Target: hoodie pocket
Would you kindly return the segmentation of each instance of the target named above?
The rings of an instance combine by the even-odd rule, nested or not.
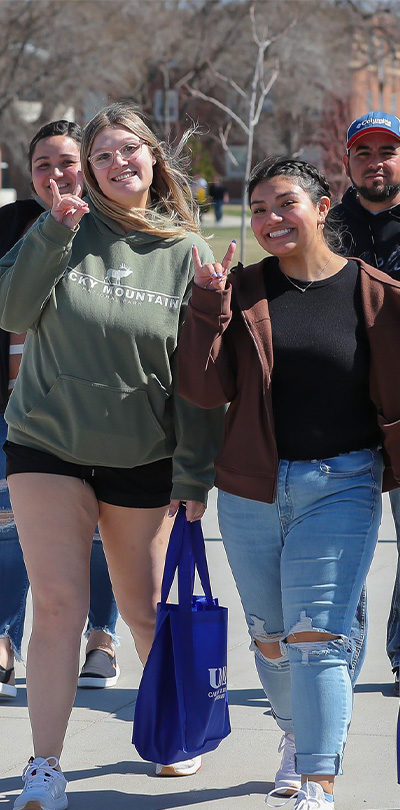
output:
[[[165,434],[153,411],[146,392],[140,388],[112,387],[79,379],[66,375],[61,375],[44,398],[26,415],[23,429],[35,440],[63,456],[88,464],[121,467],[131,467],[146,463],[148,457],[156,454],[156,448],[165,442]],[[166,393],[160,388],[160,396],[166,399]]]

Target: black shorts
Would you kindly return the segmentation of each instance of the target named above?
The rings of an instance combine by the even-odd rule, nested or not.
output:
[[[6,477],[16,473],[47,473],[78,478],[90,484],[98,500],[117,506],[136,508],[158,508],[169,504],[172,486],[172,459],[168,458],[133,468],[117,468],[102,466],[87,466],[64,461],[51,454],[22,445],[6,441],[3,447],[7,457],[6,468]]]

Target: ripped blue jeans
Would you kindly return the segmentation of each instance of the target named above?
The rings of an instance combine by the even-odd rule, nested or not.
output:
[[[266,658],[253,642],[258,673],[279,728],[295,734],[296,752],[296,769],[299,774],[337,774],[342,772],[342,758],[352,711],[353,697],[350,668],[353,656],[353,644],[350,637],[353,618],[375,549],[381,517],[381,484],[383,463],[380,451],[366,449],[322,460],[279,462],[276,502],[269,504],[239,497],[219,490],[218,511],[221,534],[243,606],[251,638],[261,642],[280,641],[281,658]],[[308,631],[319,632],[321,640],[305,642],[300,639],[286,643],[287,636]],[[336,640],[324,640],[324,632],[337,636]]]

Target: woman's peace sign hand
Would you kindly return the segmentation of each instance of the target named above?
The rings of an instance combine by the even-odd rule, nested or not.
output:
[[[197,247],[193,245],[192,250],[195,270],[194,279],[194,283],[204,289],[215,290],[223,290],[226,284],[227,274],[231,264],[236,248],[236,241],[232,240],[224,257],[221,263],[217,262],[213,263],[207,263],[202,266]]]
[[[52,217],[58,222],[71,229],[75,228],[85,213],[89,212],[89,206],[81,199],[79,195],[82,191],[81,186],[77,184],[75,195],[66,194],[62,196],[54,179],[50,179],[50,185],[53,201],[51,212]]]

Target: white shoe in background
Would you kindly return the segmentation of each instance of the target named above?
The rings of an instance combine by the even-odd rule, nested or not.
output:
[[[156,776],[184,776],[193,775],[198,772],[201,766],[202,762],[201,756],[197,756],[187,760],[166,765],[156,764]]]

